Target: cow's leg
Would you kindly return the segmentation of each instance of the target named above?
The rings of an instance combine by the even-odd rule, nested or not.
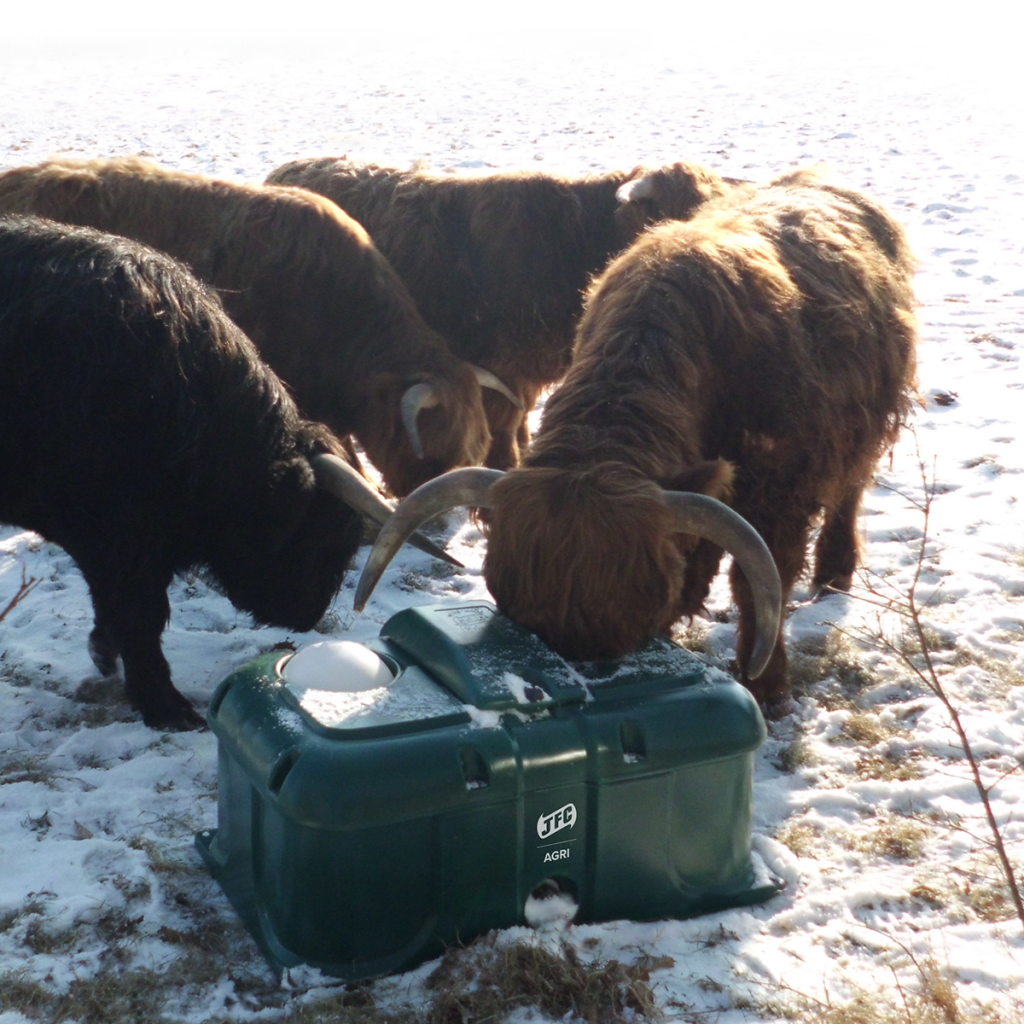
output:
[[[120,652],[110,633],[109,629],[103,621],[94,600],[95,623],[88,642],[88,647],[91,658],[98,671],[106,678],[115,675],[117,671]]]
[[[528,411],[522,415],[516,432],[517,460],[517,465],[519,459],[529,446],[531,437],[528,421]]]
[[[788,659],[784,639],[784,622],[780,621],[779,632],[775,647],[766,667],[757,679],[749,679],[747,672],[756,634],[756,618],[753,594],[739,566],[734,562],[730,572],[730,580],[733,596],[739,608],[739,618],[737,644],[737,657],[743,683],[769,711],[784,704],[788,689],[787,667]],[[776,563],[781,583],[783,616],[794,584],[803,569],[808,530],[807,518],[792,517],[783,523],[775,523],[762,527],[760,531]]]
[[[488,467],[503,470],[514,468],[519,464],[520,451],[518,441],[518,434],[525,418],[523,413],[505,397],[499,393],[485,389],[483,393],[483,403],[491,435],[491,444],[483,464]]]
[[[821,593],[830,590],[848,591],[852,584],[853,575],[859,560],[859,540],[857,532],[857,520],[864,486],[858,485],[847,492],[835,508],[827,511],[815,548],[815,570],[813,578],[813,585],[816,592]]]
[[[541,385],[519,379],[509,371],[502,375],[502,367],[494,371],[498,377],[504,380],[520,398],[525,410],[518,408],[503,395],[493,390],[484,389],[483,396],[484,407],[492,437],[492,442],[484,464],[491,468],[506,470],[517,467],[531,439],[528,418],[542,389]]]
[[[699,542],[694,550],[686,555],[686,568],[683,587],[680,599],[680,614],[691,617],[699,613],[704,606],[710,590],[712,582],[718,571],[723,552],[722,548],[705,539]]]
[[[93,633],[106,653],[119,650],[122,659],[127,698],[140,711],[146,725],[156,729],[183,730],[203,727],[204,721],[188,700],[172,684],[169,665],[162,653],[160,639],[169,617],[167,590],[172,574],[165,573],[155,582],[127,571],[101,572],[84,570],[92,595],[97,626]]]

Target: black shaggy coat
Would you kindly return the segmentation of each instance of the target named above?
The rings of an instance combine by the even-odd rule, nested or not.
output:
[[[675,533],[661,490],[696,490],[724,498],[761,533],[778,566],[785,601],[802,569],[812,521],[824,512],[812,576],[815,586],[848,589],[858,560],[857,511],[880,454],[894,442],[914,389],[916,336],[911,257],[901,228],[877,203],[809,172],[797,172],[762,188],[746,188],[704,206],[689,222],[669,222],[650,228],[594,282],[578,332],[572,366],[561,387],[550,398],[523,467],[494,483],[485,579],[500,608],[570,658],[619,656],[702,606],[721,556],[720,548]],[[745,671],[754,635],[752,597],[741,572],[734,565],[731,586],[740,610],[738,656]],[[786,690],[786,654],[781,637],[765,672],[749,686],[764,701],[778,700]]]
[[[0,218],[0,521],[29,528],[67,549],[88,581],[96,617],[89,648],[99,670],[110,675],[121,657],[128,696],[152,727],[188,727],[201,721],[174,686],[159,641],[170,612],[166,590],[174,574],[198,564],[208,566],[233,602],[260,621],[307,631],[325,612],[362,537],[358,513],[316,486],[309,459],[318,452],[341,453],[340,442],[321,425],[302,419],[279,379],[261,362],[251,341],[226,317],[217,298],[178,263],[136,242],[34,218]]]

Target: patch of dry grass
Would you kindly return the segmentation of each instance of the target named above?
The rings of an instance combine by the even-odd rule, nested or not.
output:
[[[859,990],[845,1003],[833,1003],[830,999],[823,1001],[781,985],[780,992],[746,1002],[745,1007],[767,1020],[783,1019],[799,1024],[1005,1024],[1010,1024],[996,1006],[965,1000],[948,972],[940,967],[933,958],[922,961],[913,961],[914,975],[912,982],[903,982],[894,969],[892,986],[881,987],[874,992]]]
[[[42,914],[45,908],[44,903],[37,898],[29,898],[21,907],[6,912],[0,916],[0,934],[9,931],[25,918]]]
[[[1016,912],[1005,885],[994,886],[973,886],[968,894],[968,902],[973,912],[983,920],[993,922],[1008,920],[1016,916]]]
[[[14,784],[20,782],[41,783],[49,788],[55,788],[57,776],[47,764],[45,758],[35,755],[17,755],[5,759],[0,765],[0,785]]]
[[[856,743],[868,746],[874,746],[893,735],[894,730],[884,725],[877,715],[863,712],[858,712],[850,715],[843,724],[842,730],[845,736]]]
[[[812,746],[804,736],[798,735],[782,749],[776,762],[777,767],[781,770],[791,773],[802,767],[817,764],[819,760]]]
[[[53,995],[45,987],[29,978],[26,971],[12,971],[0,975],[0,1011],[11,1011],[19,1013],[33,1021],[47,1019],[45,1015],[51,1012],[55,1001]]]
[[[805,638],[790,646],[788,672],[794,696],[809,695],[813,689],[813,696],[829,710],[845,709],[856,710],[856,698],[865,689],[878,681],[863,664],[860,650],[850,638],[837,629],[832,629],[823,639],[812,637]]]
[[[876,826],[866,834],[858,837],[855,842],[855,847],[862,851],[899,860],[916,860],[922,855],[925,840],[930,832],[925,826],[913,819],[895,817],[881,819]]]
[[[1005,696],[1013,688],[1024,685],[1024,675],[1013,666],[998,658],[963,644],[957,647],[952,660],[953,667],[961,668],[971,666],[980,668],[1000,684],[996,692]]]
[[[922,855],[925,840],[929,834],[928,828],[914,819],[897,817],[873,819],[872,826],[865,832],[843,827],[824,828],[802,819],[787,821],[775,834],[775,838],[798,856],[817,858],[819,851],[827,853],[830,846],[838,846],[842,848],[899,860],[916,860]]]
[[[643,958],[630,966],[616,960],[584,962],[570,945],[564,943],[558,953],[532,943],[497,944],[487,936],[468,947],[448,952],[426,983],[432,994],[430,1013],[424,1018],[424,1024],[461,1024],[503,1019],[517,1008],[530,1007],[556,1019],[580,1019],[591,1024],[612,1024],[664,1020],[649,983],[652,970],[675,965],[672,960]]]
[[[949,894],[941,884],[933,884],[929,881],[917,881],[909,891],[909,896],[913,899],[926,904],[931,907],[939,909],[947,907],[950,901]]]
[[[884,754],[870,753],[858,759],[854,771],[859,778],[866,780],[897,781],[908,781],[920,778],[923,774],[919,763],[910,757],[902,756],[888,752]]]
[[[976,917],[984,921],[995,922],[1009,920],[1016,916],[1016,910],[997,858],[991,850],[986,850],[973,858],[972,870],[964,873],[958,878],[956,887],[962,901]]]
[[[714,657],[714,652],[710,643],[711,628],[706,621],[695,618],[689,621],[681,620],[671,629],[671,637],[674,642],[682,646],[688,651],[710,657]]]
[[[138,835],[131,838],[128,843],[129,848],[141,851],[145,853],[152,868],[158,875],[169,876],[193,876],[205,880],[206,876],[201,867],[191,860],[184,860],[169,853],[165,845],[147,836]]]
[[[277,1010],[273,1019],[279,1024],[497,1024],[519,1009],[533,1010],[556,1019],[578,1020],[593,1024],[653,1024],[665,1019],[649,983],[653,971],[674,966],[671,958],[642,957],[630,965],[616,960],[586,960],[568,943],[554,949],[528,942],[499,943],[494,933],[448,952],[425,982],[425,993],[416,1005],[377,1006],[372,984],[338,984],[338,993],[313,1000],[281,989],[259,962],[250,973],[238,969],[238,957],[229,955],[232,937],[222,923],[194,924],[180,931],[164,925],[158,937],[182,952],[160,972],[130,966],[130,937],[142,920],[118,911],[103,928],[108,944],[100,969],[91,977],[75,980],[66,992],[56,993],[22,971],[0,975],[0,1011],[12,1010],[47,1024],[76,1021],[80,1024],[173,1024],[180,1019],[169,1011],[186,992],[197,993],[216,985],[230,963],[235,996],[228,999],[222,1011],[210,1009],[205,1024],[229,1024],[240,1001],[249,1009]]]
[[[973,858],[973,869],[959,868],[955,871],[942,873],[933,870],[918,877],[908,894],[913,898],[943,910],[948,920],[962,922],[979,920],[996,923],[1013,919],[1016,915],[1016,909],[996,858],[990,850]]]
[[[799,857],[813,857],[819,841],[818,830],[808,823],[801,821],[788,821],[775,833],[775,838]]]

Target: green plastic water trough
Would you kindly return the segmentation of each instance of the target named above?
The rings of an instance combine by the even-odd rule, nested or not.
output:
[[[777,887],[754,876],[751,854],[752,757],[766,735],[762,716],[747,690],[664,638],[616,664],[568,664],[486,602],[409,609],[393,616],[370,642],[323,641],[291,654],[262,655],[224,680],[211,702],[208,721],[219,742],[218,828],[197,835],[197,848],[276,971],[304,962],[349,981],[400,971],[490,929],[523,924],[526,901],[547,879],[578,903],[577,922],[678,918],[765,900]]]

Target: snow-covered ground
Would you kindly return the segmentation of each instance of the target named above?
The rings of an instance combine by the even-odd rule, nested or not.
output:
[[[990,1005],[1015,1020],[1024,1008],[1024,947],[965,763],[943,709],[891,655],[855,645],[863,630],[899,640],[877,602],[910,586],[922,537],[924,478],[935,485],[919,599],[936,593],[926,613],[944,684],[960,709],[1015,866],[1022,870],[1024,727],[1024,195],[1024,133],[1016,88],[997,48],[988,56],[971,36],[960,51],[951,26],[942,49],[835,59],[795,52],[731,59],[709,40],[685,52],[666,37],[642,51],[414,50],[398,58],[339,44],[336,55],[273,54],[269,46],[246,60],[179,54],[106,62],[7,53],[0,65],[0,168],[61,153],[89,156],[144,153],[170,166],[254,182],[291,157],[347,154],[401,165],[426,158],[438,169],[535,168],[579,172],[692,159],[734,176],[764,178],[800,164],[824,161],[849,183],[883,200],[907,228],[920,260],[922,407],[865,501],[865,572],[855,593],[812,603],[801,589],[788,622],[799,693],[796,713],[772,727],[755,767],[755,850],[787,887],[765,905],[682,922],[580,926],[567,934],[589,954],[631,962],[643,953],[667,958],[650,978],[666,1014],[735,1024],[802,996],[834,1007],[864,992],[914,990],[927,963],[950,973],[965,1008]],[[27,576],[40,582],[0,625],[0,1024],[43,1018],[5,1009],[3,990],[64,992],[115,967],[180,971],[167,1014],[183,1021],[246,1019],[259,1008],[324,997],[313,976],[277,993],[255,983],[261,966],[220,890],[208,880],[191,843],[196,830],[215,826],[216,742],[211,733],[160,734],[147,729],[96,676],[85,647],[92,614],[83,578],[63,551],[16,527],[0,527],[0,610]],[[227,671],[290,635],[253,624],[198,577],[176,581],[164,646],[178,687],[201,706]],[[366,640],[397,609],[442,598],[482,598],[482,536],[467,520],[454,518],[445,537],[468,569],[453,574],[408,548],[396,559],[363,616],[352,612],[352,573],[321,628],[331,636]],[[711,662],[727,665],[736,633],[726,587],[720,584],[696,630]],[[420,973],[376,985],[377,1001],[415,996]]]

